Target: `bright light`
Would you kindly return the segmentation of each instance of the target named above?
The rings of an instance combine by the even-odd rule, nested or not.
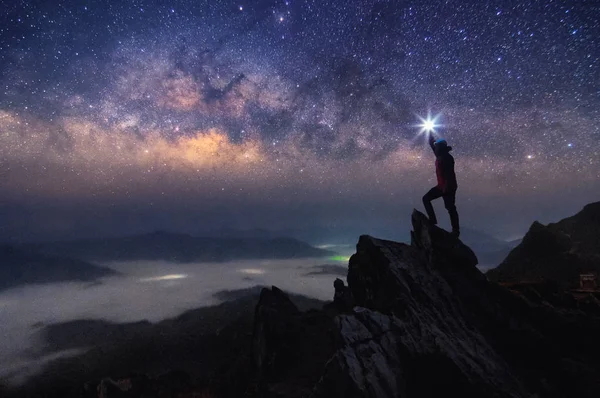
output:
[[[253,268],[245,268],[247,269],[243,269],[237,270],[240,272],[244,274],[255,275],[260,275],[265,273],[265,270],[261,269]]]
[[[350,256],[335,255],[335,256],[330,257],[330,260],[333,261],[339,261],[344,262],[349,261],[350,257]]]
[[[423,128],[428,131],[433,131],[435,127],[435,124],[433,120],[425,120],[423,124]]]
[[[140,281],[145,282],[163,281],[170,280],[175,280],[188,278],[186,274],[168,274],[170,275],[165,275],[161,276],[144,278],[140,279]]]
[[[418,135],[424,134],[424,133],[428,135],[430,133],[435,132],[436,128],[441,127],[441,125],[437,124],[437,120],[439,116],[439,115],[432,117],[429,113],[427,117],[427,118],[418,117],[422,123],[416,126],[420,128]]]

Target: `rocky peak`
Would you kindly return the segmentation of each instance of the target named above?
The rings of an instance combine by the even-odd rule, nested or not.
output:
[[[360,237],[354,255],[350,258],[347,281],[355,306],[353,310],[337,313],[329,323],[324,316],[315,323],[315,315],[288,310],[278,290],[267,290],[258,305],[254,337],[255,345],[272,348],[255,351],[256,363],[262,365],[261,396],[297,396],[280,394],[288,379],[295,386],[294,391],[305,391],[301,396],[322,397],[421,397],[448,395],[470,397],[566,396],[576,391],[576,396],[592,396],[599,382],[589,375],[597,371],[579,347],[566,343],[576,335],[580,343],[586,342],[598,352],[598,344],[593,337],[598,330],[578,334],[566,326],[557,313],[538,310],[501,287],[489,283],[476,267],[477,259],[471,249],[445,231],[431,224],[421,212],[413,211],[411,245],[379,239],[366,235]],[[277,345],[281,345],[286,358],[277,365],[278,376],[271,380],[265,370],[266,358],[281,357]],[[309,361],[312,372],[286,373],[283,369],[307,369],[303,361]],[[268,326],[273,317],[276,328]],[[313,343],[300,344],[307,338]],[[557,350],[557,340],[564,344]],[[276,305],[271,299],[282,300]],[[266,330],[278,330],[270,335]]]
[[[520,244],[510,252],[506,259],[496,268],[489,271],[487,275],[490,280],[505,283],[553,283],[565,288],[573,288],[578,286],[580,273],[600,273],[600,201],[585,206],[583,210],[573,216],[545,226],[537,221],[533,223]]]
[[[395,397],[400,396],[422,396],[442,394],[451,390],[462,396],[478,396],[492,390],[497,397],[523,394],[523,388],[511,373],[509,367],[465,316],[467,310],[454,290],[455,285],[446,279],[445,273],[452,272],[459,278],[474,279],[472,283],[482,283],[482,278],[476,268],[477,259],[470,249],[445,231],[431,224],[423,214],[416,211],[412,215],[413,228],[411,245],[377,239],[366,235],[360,237],[356,252],[349,261],[348,282],[357,305],[353,314],[340,315],[336,319],[336,325],[341,338],[341,347],[329,363],[324,377],[317,386],[315,396]],[[344,382],[326,375],[345,373]]]

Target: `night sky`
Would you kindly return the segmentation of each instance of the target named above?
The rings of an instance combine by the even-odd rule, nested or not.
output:
[[[421,196],[435,184],[434,158],[419,130],[420,117],[438,116],[438,132],[453,146],[458,182],[457,205],[463,225],[508,239],[521,236],[533,220],[552,222],[576,212],[586,203],[600,199],[600,3],[596,1],[394,1],[358,0],[220,1],[216,0],[154,1],[5,1],[0,18],[0,238],[16,240],[118,235],[162,229],[194,233],[210,232],[212,228],[331,229],[369,233],[397,230],[400,237],[407,233],[411,208],[422,209]],[[448,216],[438,202],[438,217],[446,226]]]

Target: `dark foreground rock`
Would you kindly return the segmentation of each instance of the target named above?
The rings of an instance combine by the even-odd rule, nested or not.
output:
[[[274,287],[270,289],[263,289],[255,314],[253,338],[253,359],[257,370],[258,396],[297,397],[307,396],[321,375],[323,364],[333,355],[334,349],[332,338],[333,326],[332,318],[323,311],[301,312],[279,288]]]
[[[238,314],[244,321],[219,326],[218,332],[202,340],[191,326],[198,322],[198,314],[191,313],[179,324],[185,331],[185,340],[172,353],[168,347],[172,338],[141,342],[133,357],[137,358],[150,347],[155,347],[155,359],[164,362],[169,352],[180,361],[182,353],[201,371],[192,378],[180,377],[123,378],[94,383],[86,390],[93,393],[99,384],[106,392],[106,398],[117,396],[144,397],[296,397],[327,398],[335,397],[406,398],[450,396],[463,397],[531,397],[542,398],[575,397],[597,397],[600,389],[600,317],[580,307],[562,306],[560,299],[553,304],[532,294],[517,294],[487,279],[476,267],[478,260],[471,249],[445,231],[431,224],[422,213],[415,211],[412,216],[413,229],[411,245],[364,236],[359,238],[355,254],[350,258],[346,285],[336,279],[334,301],[317,310],[301,311],[285,293],[275,287],[262,289],[259,298]],[[98,358],[106,358],[106,353],[95,351]],[[115,359],[101,369],[110,369]],[[101,377],[114,376],[107,370]]]
[[[265,290],[257,308],[256,320],[265,331],[272,328],[278,333],[255,333],[255,346],[271,348],[256,350],[254,356],[261,380],[260,396],[361,397],[430,397],[447,395],[465,397],[595,397],[600,389],[600,350],[596,335],[600,330],[598,319],[581,312],[572,312],[531,302],[489,281],[476,267],[477,259],[470,249],[446,232],[430,224],[424,215],[414,211],[411,245],[361,236],[349,264],[348,284],[356,305],[353,310],[333,317],[331,332],[321,336],[314,334],[310,344],[296,344],[308,336],[302,331],[307,317],[288,306],[286,298],[276,290]],[[320,363],[314,359],[324,357],[320,338],[333,342],[335,350],[327,360]],[[319,369],[309,377],[297,377],[296,369],[308,367]],[[320,326],[328,331],[331,325],[324,319]],[[320,373],[319,381],[312,385],[315,373]],[[278,358],[277,365],[265,358]],[[278,374],[271,378],[274,368]]]
[[[74,349],[81,350],[81,354],[57,359],[47,364],[43,372],[29,378],[26,384],[18,387],[2,386],[4,381],[0,379],[0,398],[45,398],[98,397],[98,388],[104,391],[104,397],[126,397],[141,398],[176,397],[180,398],[195,397],[205,398],[225,396],[252,396],[256,390],[256,380],[251,351],[255,310],[262,288],[258,286],[252,288],[217,292],[215,298],[226,301],[218,305],[190,310],[174,318],[155,323],[145,321],[132,323],[114,323],[102,320],[80,320],[48,325],[39,325],[36,337],[45,345],[44,354],[52,354]],[[314,308],[321,308],[325,303],[318,300],[297,295],[291,295],[294,305],[299,308],[298,313]]]

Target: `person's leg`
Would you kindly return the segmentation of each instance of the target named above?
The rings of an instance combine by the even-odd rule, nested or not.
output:
[[[450,218],[452,228],[452,232],[457,236],[460,234],[459,217],[455,204],[455,198],[456,192],[452,192],[447,194],[443,196],[445,207],[448,211]]]
[[[423,196],[422,200],[429,219],[433,224],[437,224],[437,219],[431,201],[440,197],[443,195],[442,191],[436,186],[429,191]]]

